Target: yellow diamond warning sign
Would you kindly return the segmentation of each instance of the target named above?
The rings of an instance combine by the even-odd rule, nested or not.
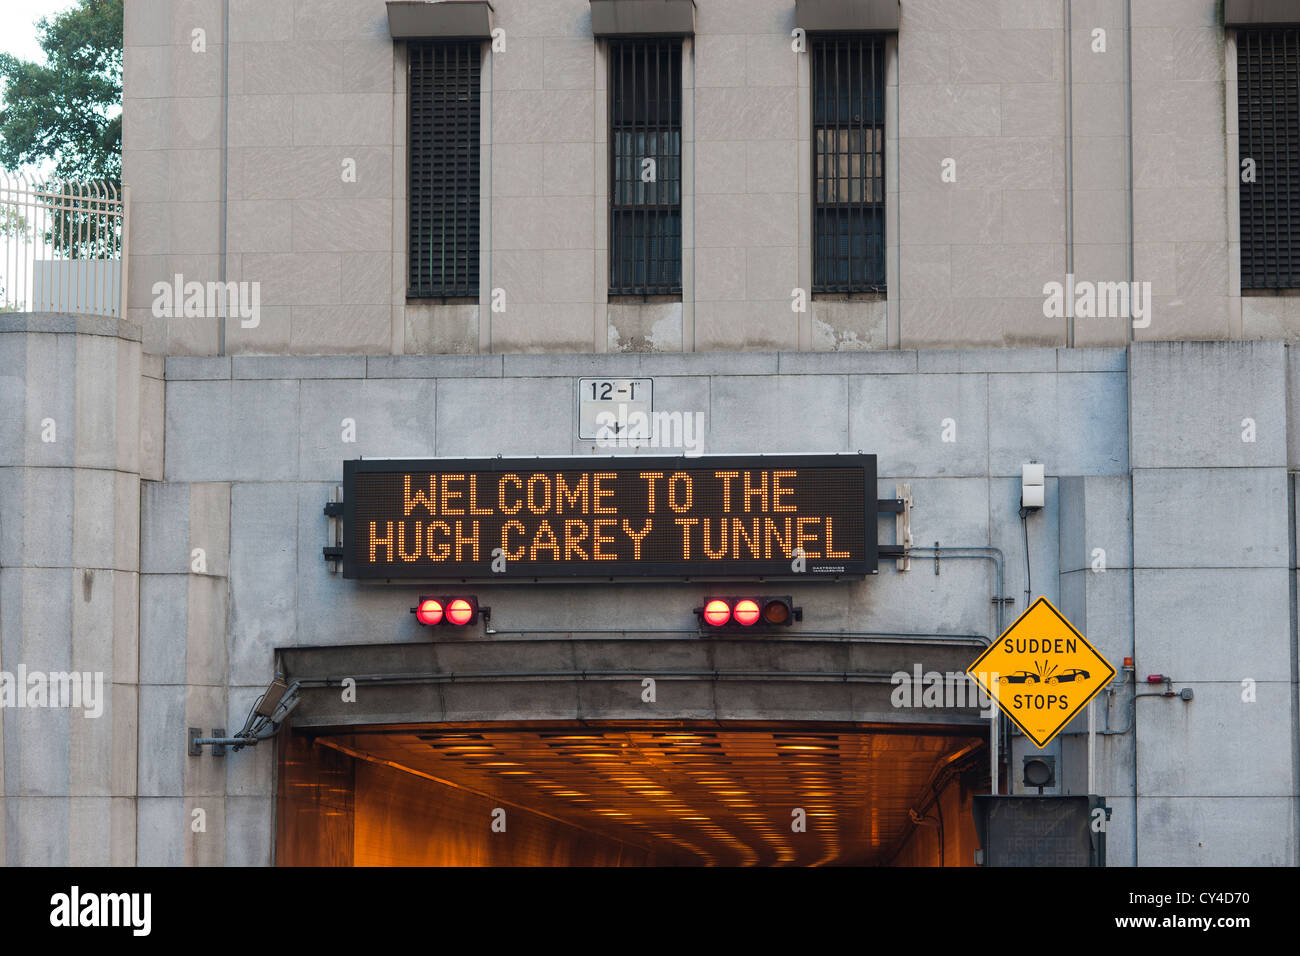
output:
[[[1038,598],[967,670],[971,677],[1039,748],[1044,747],[1115,674],[1114,669],[1101,655],[1044,597]]]

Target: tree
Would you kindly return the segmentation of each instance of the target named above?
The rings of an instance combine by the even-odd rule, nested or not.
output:
[[[117,184],[121,174],[121,116],[123,21],[123,0],[77,0],[76,7],[37,22],[38,39],[48,59],[48,65],[22,61],[8,54],[0,54],[0,78],[4,83],[4,109],[0,111],[0,164],[8,169],[53,160],[56,179],[68,181],[100,180]]]
[[[4,108],[0,112],[0,166],[9,169],[50,161],[55,165],[52,180],[37,187],[49,198],[38,230],[57,255],[64,257],[110,256],[120,243],[120,225],[102,215],[105,206],[98,198],[120,194],[123,0],[77,0],[76,6],[35,24],[47,64],[22,61],[8,54],[0,54],[0,79],[4,84]]]

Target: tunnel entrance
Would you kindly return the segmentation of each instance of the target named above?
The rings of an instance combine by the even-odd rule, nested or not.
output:
[[[732,721],[552,721],[384,726],[287,733],[279,742],[276,863],[288,865],[973,865],[976,842],[970,810],[971,794],[989,791],[987,737],[967,727]]]

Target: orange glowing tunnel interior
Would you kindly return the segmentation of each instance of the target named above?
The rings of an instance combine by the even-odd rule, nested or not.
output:
[[[988,788],[988,743],[967,729],[810,724],[794,725],[673,721],[657,724],[577,723],[404,726],[286,736],[281,740],[277,812],[277,862],[282,865],[973,865],[976,844],[969,797]]]

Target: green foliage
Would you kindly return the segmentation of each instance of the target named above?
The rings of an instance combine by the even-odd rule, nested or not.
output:
[[[0,78],[4,83],[4,109],[0,111],[0,165],[11,169],[53,160],[57,179],[69,181],[101,180],[116,183],[121,176],[121,115],[123,20],[123,0],[78,0],[77,5],[53,18],[43,18],[37,23],[38,39],[48,58],[48,65],[22,61],[8,54],[0,54]]]
[[[9,206],[0,205],[0,236],[12,235],[19,236],[25,236],[29,227],[25,218],[15,209]]]

